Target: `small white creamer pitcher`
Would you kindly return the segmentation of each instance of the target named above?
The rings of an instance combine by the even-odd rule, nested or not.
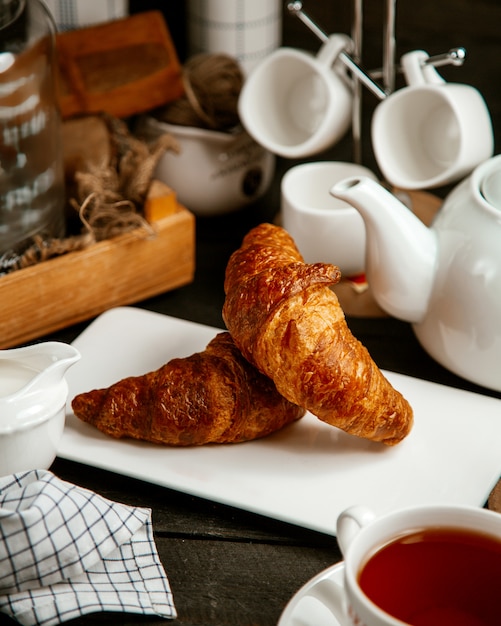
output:
[[[32,469],[47,469],[55,458],[65,421],[65,409],[68,392],[68,387],[65,377],[66,370],[80,358],[80,353],[72,346],[58,342],[44,342],[39,344],[0,351],[0,476]]]

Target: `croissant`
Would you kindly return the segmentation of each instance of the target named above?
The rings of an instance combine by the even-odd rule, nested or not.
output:
[[[322,420],[354,435],[390,445],[398,444],[410,431],[413,423],[413,411],[406,399],[389,383],[370,356],[368,351],[350,332],[337,297],[330,287],[341,279],[339,268],[328,264],[305,264],[292,238],[282,227],[262,223],[250,231],[245,237],[240,248],[230,256],[225,275],[223,316],[226,326],[243,355],[263,373],[273,380],[279,392],[291,402],[305,408]]]
[[[240,442],[266,436],[303,416],[305,410],[285,400],[277,391],[273,382],[255,369],[242,355],[226,331],[215,336],[204,351],[185,358],[175,358],[157,370],[141,376],[126,378],[105,389],[94,390],[77,395],[72,402],[74,415],[114,438],[128,437],[176,446],[200,445],[208,443],[221,443]]]

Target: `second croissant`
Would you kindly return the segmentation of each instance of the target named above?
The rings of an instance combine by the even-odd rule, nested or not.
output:
[[[203,351],[184,358],[174,358],[159,369],[140,376],[126,378],[105,389],[96,389],[77,395],[71,403],[75,416],[114,438],[128,437],[156,443],[177,446],[191,446],[212,443],[233,443],[247,441],[266,436],[301,418],[305,411],[279,395],[272,381],[257,371],[242,355],[227,331],[216,335]]]
[[[351,434],[390,445],[398,444],[410,432],[413,422],[413,411],[406,399],[392,386],[371,358],[366,348],[353,336],[346,323],[343,311],[331,286],[340,280],[340,272],[336,266],[319,263],[306,265],[289,234],[282,227],[262,223],[247,234],[241,246],[230,258],[226,272],[223,317],[227,327],[244,356],[262,372],[273,380],[279,392],[290,401],[308,410],[322,420]]]

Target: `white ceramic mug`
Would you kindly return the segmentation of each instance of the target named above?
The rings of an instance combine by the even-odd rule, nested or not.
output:
[[[293,167],[286,172],[281,183],[281,203],[282,225],[293,238],[299,250],[307,263],[323,262],[337,265],[345,277],[361,274],[365,267],[365,248],[366,244],[365,227],[362,217],[356,209],[344,201],[334,198],[330,193],[331,186],[347,177],[364,175],[376,180],[376,176],[366,167],[354,163],[325,161],[301,164]]]
[[[433,66],[425,64],[428,54],[419,49],[402,56],[402,64],[407,85],[382,100],[376,108],[372,121],[372,140],[375,157],[384,176],[393,186],[405,189],[421,189],[438,187],[459,180],[471,172],[475,167],[493,154],[494,143],[491,118],[485,101],[477,89],[469,85],[445,82]]]
[[[476,507],[449,505],[430,505],[406,508],[378,517],[370,510],[361,506],[350,507],[340,515],[337,522],[337,539],[344,558],[344,571],[342,579],[335,580],[327,575],[319,576],[312,586],[305,588],[304,597],[313,598],[324,606],[336,619],[341,626],[403,626],[407,624],[384,611],[364,594],[358,580],[360,571],[378,550],[396,539],[421,531],[443,529],[447,532],[472,533],[496,544],[496,558],[501,568],[501,514]],[[495,622],[478,620],[478,616],[466,615],[462,597],[454,601],[454,606],[425,607],[426,618],[417,616],[412,619],[412,623],[454,625],[490,624]],[[493,580],[492,585],[491,610],[496,611],[498,594],[496,585],[499,581]],[[399,574],[394,568],[387,578],[390,585]],[[477,604],[489,604],[488,599],[477,598]],[[479,580],[483,572],[473,572],[472,578]],[[479,591],[471,590],[474,605]],[[462,556],[460,552],[457,570],[461,568]],[[434,566],[430,557],[430,572]],[[437,612],[442,617],[436,622]],[[436,617],[430,617],[433,611]],[[460,577],[466,575],[459,572]]]
[[[291,48],[281,48],[271,54],[254,69],[244,84],[239,97],[239,115],[243,124],[256,141],[275,154],[288,158],[301,158],[318,153],[330,147],[343,137],[351,124],[352,112],[352,89],[344,67],[335,62],[341,51],[351,48],[351,40],[345,35],[336,34],[330,36],[327,42],[323,44],[316,57],[306,52]]]

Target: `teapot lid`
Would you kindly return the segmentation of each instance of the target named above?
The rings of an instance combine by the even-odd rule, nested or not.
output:
[[[501,154],[488,159],[478,166],[473,172],[471,176],[471,185],[472,193],[479,197],[484,207],[493,212],[499,217],[499,213],[501,210]]]

